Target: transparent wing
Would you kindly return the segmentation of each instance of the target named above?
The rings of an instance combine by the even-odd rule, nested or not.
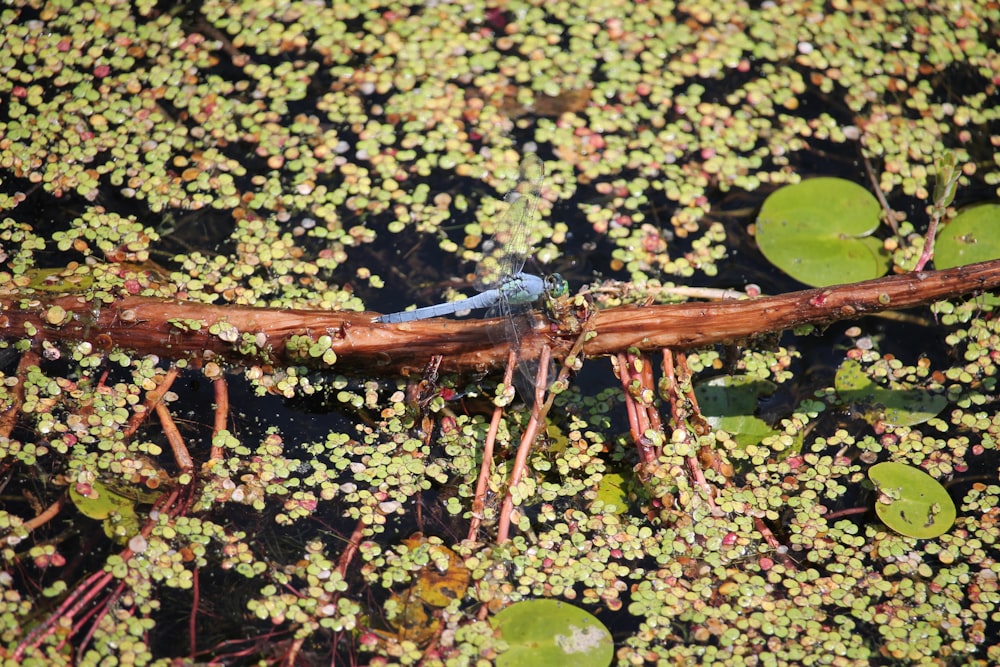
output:
[[[477,267],[475,287],[480,290],[491,289],[499,286],[510,277],[521,272],[532,249],[530,235],[532,217],[537,206],[542,181],[544,177],[544,167],[537,155],[529,153],[522,158],[519,177],[515,190],[507,195],[508,208],[497,223],[492,239],[484,245],[484,256]]]

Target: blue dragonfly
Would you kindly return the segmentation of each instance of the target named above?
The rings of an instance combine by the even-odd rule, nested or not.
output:
[[[493,237],[484,247],[484,256],[478,264],[473,285],[480,292],[474,297],[380,316],[374,321],[385,323],[400,323],[452,314],[458,312],[488,308],[487,317],[503,317],[505,321],[504,330],[494,342],[509,342],[517,353],[519,342],[517,313],[529,307],[544,296],[562,296],[567,290],[565,281],[557,273],[544,278],[522,272],[532,248],[530,237],[532,217],[536,209],[544,176],[544,166],[536,154],[526,154],[521,163],[519,179],[516,188],[505,197],[508,206],[503,216],[497,223]],[[529,364],[521,363],[522,375],[532,374],[521,386],[522,397],[530,404],[531,396],[526,394],[527,381],[534,382],[534,375]]]

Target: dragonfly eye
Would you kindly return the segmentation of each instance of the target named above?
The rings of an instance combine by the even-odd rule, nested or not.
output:
[[[557,298],[562,297],[568,294],[569,289],[567,281],[558,273],[555,273],[544,276],[544,285],[547,295],[551,298]]]

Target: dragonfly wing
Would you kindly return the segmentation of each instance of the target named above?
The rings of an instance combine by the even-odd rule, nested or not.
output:
[[[476,288],[481,289],[496,287],[509,277],[521,272],[531,251],[531,222],[540,194],[541,183],[544,177],[544,167],[537,155],[529,153],[524,157],[520,166],[520,175],[515,190],[507,195],[508,207],[496,225],[492,239],[484,245],[484,256],[477,267],[476,276]]]
[[[527,304],[513,305],[502,297],[486,314],[486,318],[502,318],[504,323],[490,329],[489,335],[492,342],[498,345],[510,344],[517,354],[517,368],[513,378],[513,383],[517,393],[529,408],[534,404],[536,378],[539,366],[538,358],[525,357],[520,354],[522,334],[532,327],[531,308]],[[550,363],[550,374],[547,382],[551,383],[554,377],[551,373],[554,367]]]
[[[544,167],[537,155],[528,153],[524,157],[520,166],[519,179],[515,189],[507,196],[508,208],[497,223],[494,235],[476,271],[476,285],[478,289],[494,288],[498,294],[496,304],[487,316],[502,316],[504,324],[489,335],[494,343],[509,343],[516,354],[520,352],[520,334],[525,323],[518,313],[524,313],[543,291],[541,278],[522,274],[522,269],[531,250],[531,223],[540,195],[541,184],[544,177]],[[524,400],[529,406],[533,404],[537,360],[519,360],[514,383]]]

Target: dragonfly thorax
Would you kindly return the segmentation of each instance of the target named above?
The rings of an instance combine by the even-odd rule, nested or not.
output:
[[[520,273],[508,278],[499,288],[511,305],[522,305],[536,302],[545,292],[545,282],[541,277],[524,273]]]

